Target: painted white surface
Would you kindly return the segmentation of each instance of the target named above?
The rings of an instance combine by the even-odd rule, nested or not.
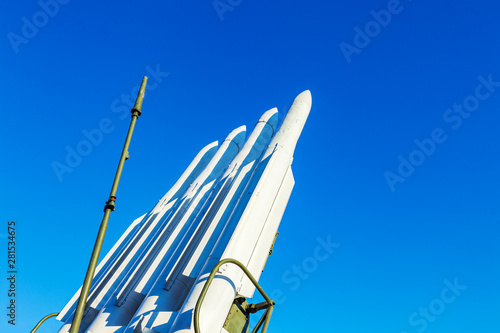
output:
[[[291,168],[294,149],[310,110],[311,96],[308,90],[296,97],[282,124],[277,132],[278,114],[276,108],[269,110],[260,118],[250,136],[245,140],[245,125],[231,132],[217,149],[217,141],[202,149],[170,190],[158,202],[151,211],[133,222],[98,266],[80,332],[104,333],[113,332],[140,333],[193,332],[193,310],[210,271],[219,260],[231,257],[242,262],[258,280],[261,274],[294,184]],[[208,292],[200,313],[201,332],[223,332],[222,326],[236,294],[252,297],[255,288],[238,267],[224,264],[220,269]],[[79,290],[57,318],[65,323],[58,333],[68,332],[78,297]]]

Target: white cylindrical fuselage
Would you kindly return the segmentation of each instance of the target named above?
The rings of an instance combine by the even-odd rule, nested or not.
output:
[[[295,147],[311,108],[311,96],[309,91],[305,91],[296,98],[285,118],[278,132],[272,140],[262,157],[246,187],[243,195],[235,208],[228,224],[236,222],[237,226],[227,243],[227,235],[222,234],[203,269],[196,283],[172,328],[169,332],[193,332],[192,313],[209,273],[218,261],[227,258],[235,259],[243,263],[257,280],[260,275],[266,260],[280,221],[293,186],[293,178],[290,167]],[[200,312],[200,328],[202,332],[219,332],[225,321],[230,308],[237,294],[249,297],[253,295],[254,287],[239,268],[234,265],[226,264],[220,268],[207,293]]]
[[[294,150],[311,108],[311,94],[306,90],[295,99],[278,131],[278,113],[276,108],[269,110],[260,118],[250,136],[245,140],[245,125],[231,132],[217,149],[217,141],[205,147],[195,158],[176,183],[149,213],[135,220],[99,265],[90,292],[80,331],[96,333],[134,333],[141,332],[156,333],[193,332],[193,311],[211,269],[222,259],[231,258],[242,262],[256,279],[260,277],[294,184],[291,168]],[[236,265],[222,265],[205,298],[200,314],[201,332],[220,332],[235,296],[240,295],[251,298],[255,290],[254,286]],[[79,291],[57,317],[65,323],[58,333],[68,333]]]

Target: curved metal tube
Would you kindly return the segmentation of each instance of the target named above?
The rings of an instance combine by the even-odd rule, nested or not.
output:
[[[244,265],[240,262],[234,259],[228,258],[220,261],[215,266],[212,270],[202,290],[199,298],[196,304],[194,315],[194,323],[195,333],[200,333],[199,316],[200,309],[207,292],[220,266],[229,263],[235,264],[244,271],[244,272],[264,298],[269,306],[263,316],[263,318],[265,317],[262,333],[266,332],[273,309],[275,304],[273,300],[269,298],[262,288]],[[262,322],[262,317],[259,321],[259,325],[256,327],[257,331]],[[254,328],[254,332],[256,332]]]
[[[59,315],[59,313],[54,313],[50,314],[41,319],[36,326],[32,329],[30,333],[34,333],[42,324],[45,321],[49,318]]]

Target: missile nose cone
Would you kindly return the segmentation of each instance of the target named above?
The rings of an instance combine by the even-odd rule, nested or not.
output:
[[[224,141],[225,142],[229,142],[229,143],[233,142],[238,148],[238,152],[245,140],[246,132],[246,126],[244,125],[235,129],[228,135]]]
[[[312,99],[311,92],[308,90],[305,91],[301,93],[295,98],[294,103],[300,103],[308,105],[310,107],[312,104]]]
[[[237,135],[241,133],[245,133],[246,131],[246,127],[247,126],[243,125],[233,130],[225,139],[230,141],[234,139]]]
[[[259,121],[266,122],[274,115],[278,113],[278,109],[275,107],[267,111],[260,117]]]
[[[218,145],[218,141],[215,141],[206,146],[201,150],[199,154],[202,155],[204,154],[211,149],[217,147]]]

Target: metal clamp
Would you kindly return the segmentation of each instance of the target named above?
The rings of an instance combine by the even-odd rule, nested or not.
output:
[[[222,265],[230,263],[236,265],[243,270],[246,275],[251,281],[266,301],[264,305],[260,303],[255,306],[255,310],[266,309],[265,313],[262,316],[252,332],[252,333],[256,333],[260,328],[263,324],[262,333],[266,333],[270,319],[274,308],[275,302],[269,298],[262,288],[244,265],[240,262],[234,259],[228,258],[222,260],[218,262],[212,270],[202,290],[199,298],[196,304],[194,315],[194,325],[195,333],[200,333],[199,316],[200,309],[207,292],[218,270]]]

